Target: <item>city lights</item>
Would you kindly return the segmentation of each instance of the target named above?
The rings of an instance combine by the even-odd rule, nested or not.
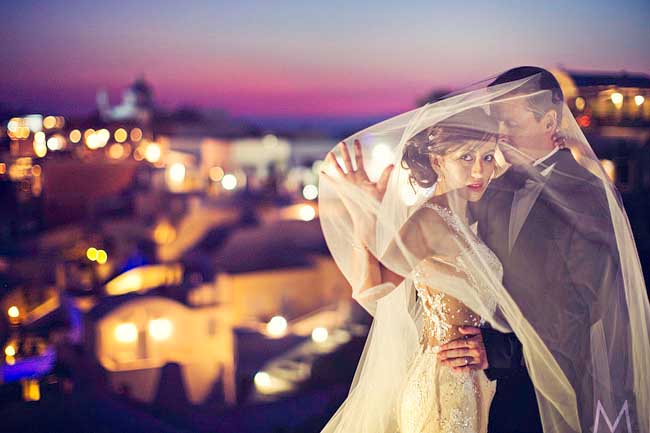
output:
[[[221,181],[223,188],[227,190],[234,190],[237,186],[237,179],[235,175],[231,174],[228,174],[224,175]]]
[[[86,257],[91,261],[95,261],[100,264],[105,264],[107,261],[107,253],[106,251],[101,249],[97,249],[93,247],[91,247],[87,249],[86,253]]]
[[[4,351],[6,356],[14,356],[16,355],[16,351],[15,347],[11,344],[10,344],[5,347],[5,351]]]
[[[328,337],[328,331],[326,328],[322,327],[317,327],[313,329],[311,336],[312,340],[317,343],[322,343],[326,341]]]
[[[97,140],[98,138],[98,143],[99,147],[103,147],[107,145],[109,138],[110,140],[110,132],[106,129],[100,129],[100,130],[96,132]]]
[[[645,99],[643,95],[637,95],[634,97],[634,101],[637,106],[641,106],[644,103]]]
[[[18,307],[14,305],[15,306],[11,306],[8,310],[8,316],[12,318],[16,318],[19,317],[19,311]]]
[[[130,135],[131,140],[136,142],[141,140],[143,136],[142,130],[141,129],[136,127],[131,130]]]
[[[57,119],[53,116],[48,116],[44,118],[42,124],[45,129],[51,129],[55,127],[57,122]]]
[[[54,135],[47,140],[47,148],[53,151],[55,151],[63,149],[65,143],[63,137],[59,135]]]
[[[175,228],[171,225],[169,221],[165,219],[158,223],[155,228],[153,232],[153,239],[157,244],[162,245],[170,243],[174,241],[176,237],[176,232]]]
[[[118,325],[115,329],[115,337],[119,342],[124,343],[131,343],[137,341],[138,331],[136,325],[132,323],[123,323]]]
[[[116,142],[121,143],[123,143],[128,137],[127,131],[123,128],[118,128],[114,133],[114,137]]]
[[[113,143],[108,149],[108,153],[110,158],[115,159],[120,159],[124,157],[125,155],[125,146],[119,143]]]
[[[282,378],[265,371],[258,371],[254,377],[254,382],[257,393],[258,392],[265,395],[269,395],[283,393],[290,391],[295,387],[292,382],[286,379],[287,372],[290,378],[291,372],[282,371]]]
[[[97,263],[101,264],[105,264],[107,261],[107,254],[105,250],[101,250],[101,249],[97,251],[97,260],[96,258]]]
[[[22,389],[22,396],[24,401],[36,401],[40,400],[40,387],[38,379],[21,379]]]
[[[94,130],[90,129],[84,133],[84,135],[85,141],[88,148],[92,150],[98,149],[98,148],[102,147],[102,142],[100,137]]]
[[[91,247],[87,249],[86,253],[86,257],[91,261],[95,261],[97,258],[97,254],[98,250],[96,248],[92,247]]]
[[[585,99],[581,97],[577,97],[575,100],[575,105],[576,109],[580,111],[584,110],[586,103]]]
[[[148,327],[148,331],[152,338],[158,341],[162,341],[167,339],[171,336],[173,327],[171,321],[165,318],[160,318],[149,321]]]
[[[299,209],[299,218],[304,221],[310,221],[314,219],[316,215],[316,211],[315,210],[312,206],[308,205],[302,205]]]
[[[260,371],[255,374],[254,378],[254,382],[257,388],[264,389],[268,389],[271,385],[271,378],[269,374],[263,371]]]
[[[161,157],[162,153],[160,146],[156,143],[152,143],[147,144],[145,151],[145,158],[148,162],[153,163],[155,163],[159,161]]]
[[[302,192],[304,198],[308,200],[313,200],[317,198],[318,196],[318,188],[314,185],[312,184],[308,184],[310,185],[305,185]]]
[[[221,167],[217,166],[210,168],[209,172],[209,176],[212,181],[215,182],[219,182],[223,179],[224,175],[224,171]]]
[[[33,150],[37,157],[44,157],[47,153],[47,148],[45,140],[45,135],[42,131],[35,134],[33,145]]]
[[[617,108],[621,108],[624,100],[624,96],[619,92],[615,92],[611,94],[610,98],[612,102],[616,107]]]
[[[73,129],[69,134],[69,138],[72,143],[78,143],[81,139],[81,134],[80,130],[76,129]]]
[[[287,330],[288,324],[285,318],[281,316],[275,316],[267,323],[266,330],[269,336],[276,338],[282,337],[286,334]]]
[[[168,172],[168,176],[170,183],[175,184],[182,184],[185,179],[186,172],[186,168],[184,164],[180,163],[174,163],[169,167]]]

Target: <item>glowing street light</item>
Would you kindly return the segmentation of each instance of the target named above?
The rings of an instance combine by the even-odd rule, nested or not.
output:
[[[123,143],[128,137],[127,131],[123,128],[117,128],[119,129],[115,130],[114,135],[115,141],[119,143]]]
[[[64,145],[64,141],[62,137],[58,135],[54,135],[47,140],[47,146],[50,150],[55,151],[63,149]]]
[[[56,126],[57,120],[54,116],[48,116],[43,119],[43,127],[46,129],[51,129],[55,127]]]
[[[266,372],[262,371],[260,371],[255,374],[254,378],[254,382],[257,388],[260,388],[265,389],[270,387],[271,385],[271,379],[270,375]]]
[[[183,183],[185,179],[186,173],[186,168],[184,164],[178,162],[173,164],[169,167],[168,176],[170,183],[178,185]]]
[[[623,103],[624,97],[620,92],[615,92],[611,94],[610,98],[612,102],[616,107],[620,109],[621,108]]]
[[[308,200],[313,200],[317,198],[318,196],[318,189],[315,185],[311,184],[309,184],[304,186],[302,193],[304,198]]]
[[[34,137],[33,148],[34,152],[37,157],[44,157],[47,153],[48,150],[46,145],[45,138],[45,134],[42,132],[37,132]]]
[[[136,127],[137,128],[133,128],[130,133],[130,137],[132,141],[139,141],[142,139],[143,135],[142,131],[141,129]]]
[[[299,218],[304,221],[311,221],[315,218],[316,214],[315,210],[312,206],[305,204],[306,205],[302,205],[299,209]]]
[[[113,159],[121,159],[125,154],[125,146],[120,143],[114,143],[109,147],[108,152],[109,156]]]
[[[96,248],[92,247],[91,247],[87,249],[86,254],[87,258],[91,261],[96,261],[97,259],[97,255],[98,251]]]
[[[107,254],[105,250],[101,250],[101,249],[97,251],[97,260],[96,258],[97,263],[101,264],[105,264],[107,261]]]
[[[287,330],[288,324],[285,318],[281,316],[273,316],[267,324],[266,330],[268,334],[272,337],[277,338],[281,337],[285,335]]]
[[[313,329],[311,336],[312,340],[317,343],[322,343],[326,341],[329,335],[327,329],[323,327],[317,327]]]
[[[6,356],[12,357],[16,355],[16,351],[14,346],[11,344],[10,344],[5,347],[5,351],[4,351]]]
[[[212,181],[215,182],[219,182],[223,179],[224,175],[224,171],[221,167],[217,166],[210,168],[209,172],[209,176]]]
[[[641,106],[644,103],[645,99],[643,95],[637,95],[634,97],[634,101],[637,106]]]
[[[221,181],[223,188],[227,190],[233,190],[236,188],[237,184],[237,179],[235,175],[233,174],[227,174],[225,175],[224,175]]]
[[[11,306],[8,310],[8,316],[11,318],[16,318],[18,317],[20,313],[18,307],[14,305],[15,306]]]
[[[78,143],[81,139],[81,134],[80,130],[76,129],[73,129],[69,134],[69,138],[72,143]]]
[[[156,143],[152,143],[148,144],[145,150],[145,158],[148,162],[153,163],[155,163],[159,161],[161,157],[162,153],[160,146]]]

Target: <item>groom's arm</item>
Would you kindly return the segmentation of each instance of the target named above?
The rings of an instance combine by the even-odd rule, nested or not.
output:
[[[501,379],[509,376],[516,372],[521,371],[525,366],[522,349],[522,345],[514,333],[504,333],[488,328],[481,328],[481,333],[487,356],[488,362],[488,368],[484,370],[487,377],[491,380]]]

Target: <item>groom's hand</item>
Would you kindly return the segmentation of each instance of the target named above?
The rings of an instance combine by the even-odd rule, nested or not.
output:
[[[459,326],[459,332],[464,335],[441,346],[438,354],[438,358],[442,364],[451,367],[453,371],[461,371],[469,369],[484,370],[489,366],[480,328],[469,326]]]

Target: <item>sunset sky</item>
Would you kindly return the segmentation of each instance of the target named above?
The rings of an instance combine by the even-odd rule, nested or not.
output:
[[[183,105],[225,109],[234,115],[283,116],[351,116],[395,112],[414,107],[415,100],[434,88],[461,86],[494,74],[513,66],[526,64],[582,70],[650,72],[650,4],[647,0],[629,1],[574,0],[534,2],[498,1],[414,1],[406,2],[334,0],[320,2],[264,0],[170,2],[154,0],[129,2],[64,0],[39,1],[25,0],[4,5],[0,39],[4,61],[0,83],[0,105],[61,114],[80,114],[93,110],[97,88],[107,88],[113,104],[117,103],[122,89],[142,73],[153,86],[157,103],[168,109]]]

